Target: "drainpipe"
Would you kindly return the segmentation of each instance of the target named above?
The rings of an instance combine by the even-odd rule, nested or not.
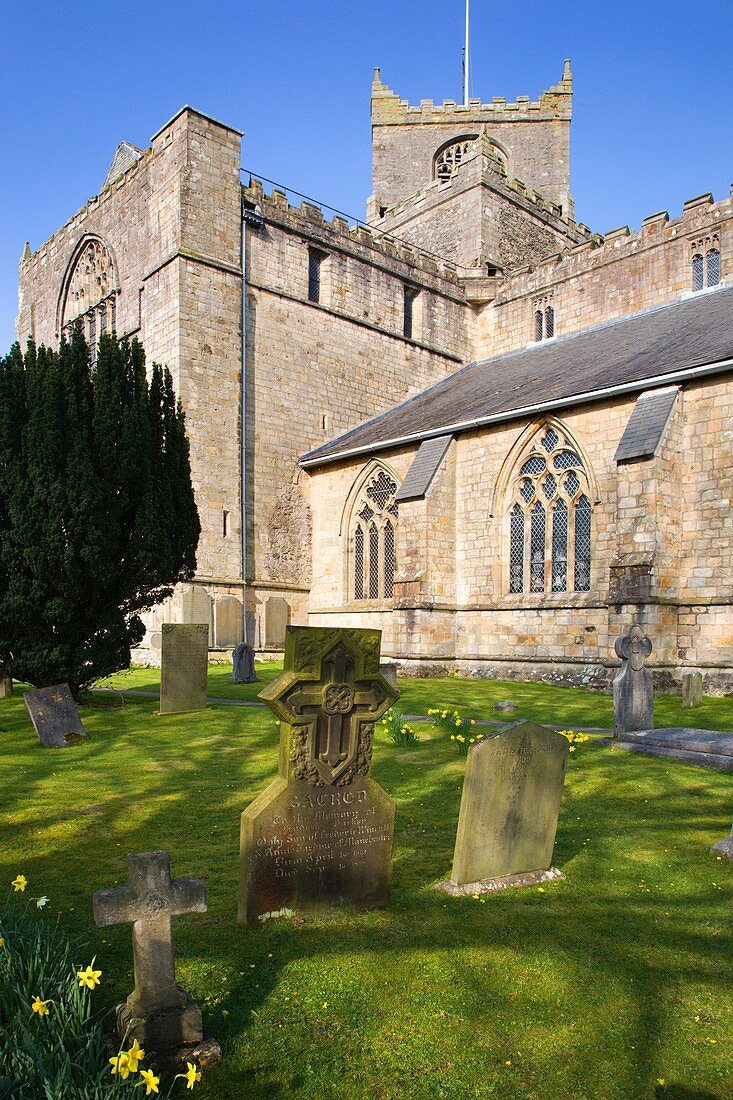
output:
[[[246,595],[247,541],[247,438],[246,427],[247,405],[247,300],[248,265],[247,227],[261,228],[264,223],[259,207],[253,205],[242,198],[241,258],[242,278],[241,309],[241,407],[240,412],[241,428],[240,477],[241,511],[241,567],[243,587],[242,592],[242,631],[243,641],[249,644],[247,624]]]

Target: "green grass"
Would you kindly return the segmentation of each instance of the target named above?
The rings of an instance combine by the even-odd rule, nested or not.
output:
[[[403,714],[426,714],[429,708],[442,705],[458,708],[467,717],[501,721],[526,719],[555,726],[612,728],[613,724],[613,700],[610,694],[586,689],[557,687],[540,683],[526,683],[449,677],[444,679],[399,678],[400,695],[399,708]],[[656,727],[685,726],[722,731],[733,732],[733,695],[721,698],[705,697],[697,708],[683,708],[679,695],[659,695],[655,698],[654,715]],[[282,670],[282,663],[272,661],[257,663],[258,684],[237,685],[230,683],[231,665],[209,665],[208,692],[210,697],[247,700],[256,700],[258,692]],[[155,668],[134,668],[99,682],[105,686],[160,691],[160,670]],[[495,702],[511,699],[518,708],[516,714],[508,717],[492,710]]]
[[[554,860],[568,880],[538,890],[512,891],[483,900],[446,898],[430,889],[450,869],[464,762],[428,724],[420,725],[420,743],[407,751],[378,736],[373,775],[398,800],[393,889],[388,910],[364,914],[341,909],[245,931],[235,924],[239,814],[276,772],[277,730],[267,710],[211,705],[205,712],[160,718],[154,700],[82,708],[90,740],[61,751],[40,749],[21,697],[0,702],[0,886],[23,871],[32,896],[50,895],[46,913],[86,946],[78,954],[83,966],[96,954],[104,983],[94,994],[111,1007],[132,989],[130,927],[95,928],[90,908],[93,890],[126,882],[126,853],[159,848],[170,850],[174,875],[197,875],[207,881],[209,911],[175,920],[179,980],[203,1007],[206,1027],[223,1042],[224,1062],[208,1071],[194,1096],[227,1100],[380,1100],[454,1098],[723,1100],[733,1099],[733,864],[710,857],[707,848],[728,832],[733,814],[730,776],[587,744],[571,757]],[[593,708],[608,699],[542,686],[452,680],[407,682],[401,705],[407,713],[450,702],[482,716],[492,698],[513,698],[527,718],[544,698],[554,705],[542,715],[564,725],[604,725]],[[706,724],[729,729],[729,700],[713,701]],[[155,673],[136,669],[124,682],[155,685]],[[211,672],[212,694],[223,694],[228,669]],[[273,668],[258,666],[263,682]]]

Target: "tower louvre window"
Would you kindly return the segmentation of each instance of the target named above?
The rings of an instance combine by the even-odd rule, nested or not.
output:
[[[586,472],[578,452],[558,427],[548,426],[538,431],[519,459],[510,483],[507,504],[508,536],[508,591],[512,594],[527,592],[534,594],[589,591],[591,570],[591,529],[592,511]]]

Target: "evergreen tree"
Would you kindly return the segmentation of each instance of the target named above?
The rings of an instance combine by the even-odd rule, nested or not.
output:
[[[14,677],[42,686],[67,681],[75,693],[94,680],[130,664],[130,648],[141,641],[145,631],[139,615],[170,595],[174,584],[194,576],[200,525],[191,483],[189,452],[182,407],[175,397],[170,373],[154,364],[148,381],[142,345],[102,335],[94,369],[83,336],[77,331],[55,351],[30,344],[24,356],[17,344],[0,364],[0,662]]]

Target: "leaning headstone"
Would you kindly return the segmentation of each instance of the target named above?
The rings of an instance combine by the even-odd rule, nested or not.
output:
[[[254,662],[254,651],[252,647],[245,642],[241,642],[235,648],[232,653],[233,670],[231,677],[231,683],[248,683],[257,681],[257,677]]]
[[[530,722],[519,722],[506,728],[499,734],[476,742],[468,752],[451,877],[450,881],[439,884],[439,888],[454,894],[492,892],[511,886],[523,886],[563,878],[562,873],[551,866],[569,748],[568,739],[555,732]]]
[[[615,642],[615,652],[622,662],[622,667],[613,682],[614,712],[614,726],[616,731],[635,731],[653,728],[653,678],[644,663],[652,650],[652,643],[648,636],[643,635],[639,625],[633,625],[627,635],[620,636]]]
[[[13,682],[12,678],[3,674],[0,678],[0,698],[10,698],[13,694]]]
[[[162,627],[160,713],[177,713],[206,709],[208,660],[208,626],[204,624],[179,624],[163,623]]]
[[[684,673],[682,677],[682,707],[691,708],[699,706],[702,701],[703,678],[701,671]]]
[[[379,672],[380,631],[372,630],[288,627],[283,674],[259,694],[281,720],[279,775],[242,814],[238,916],[241,923],[255,923],[260,916],[289,908],[309,909],[345,903],[364,909],[387,905],[390,882],[395,803],[370,776],[374,725],[400,695]]]
[[[82,724],[76,704],[67,684],[61,684],[24,693],[24,700],[35,729],[43,747],[64,747],[87,738],[86,732]]]
[[[711,854],[723,856],[732,861],[733,861],[733,827],[730,835],[712,846],[710,850]]]
[[[135,989],[123,1004],[117,1007],[116,1028],[119,1041],[136,1039],[145,1049],[164,1056],[174,1051],[182,1056],[185,1050],[199,1046],[204,1038],[201,1010],[176,982],[171,918],[178,915],[206,911],[206,887],[201,880],[189,878],[171,880],[169,854],[163,851],[128,854],[129,886],[98,891],[92,896],[95,923],[101,927],[132,922]],[[218,1045],[214,1042],[207,1061],[217,1060]]]

